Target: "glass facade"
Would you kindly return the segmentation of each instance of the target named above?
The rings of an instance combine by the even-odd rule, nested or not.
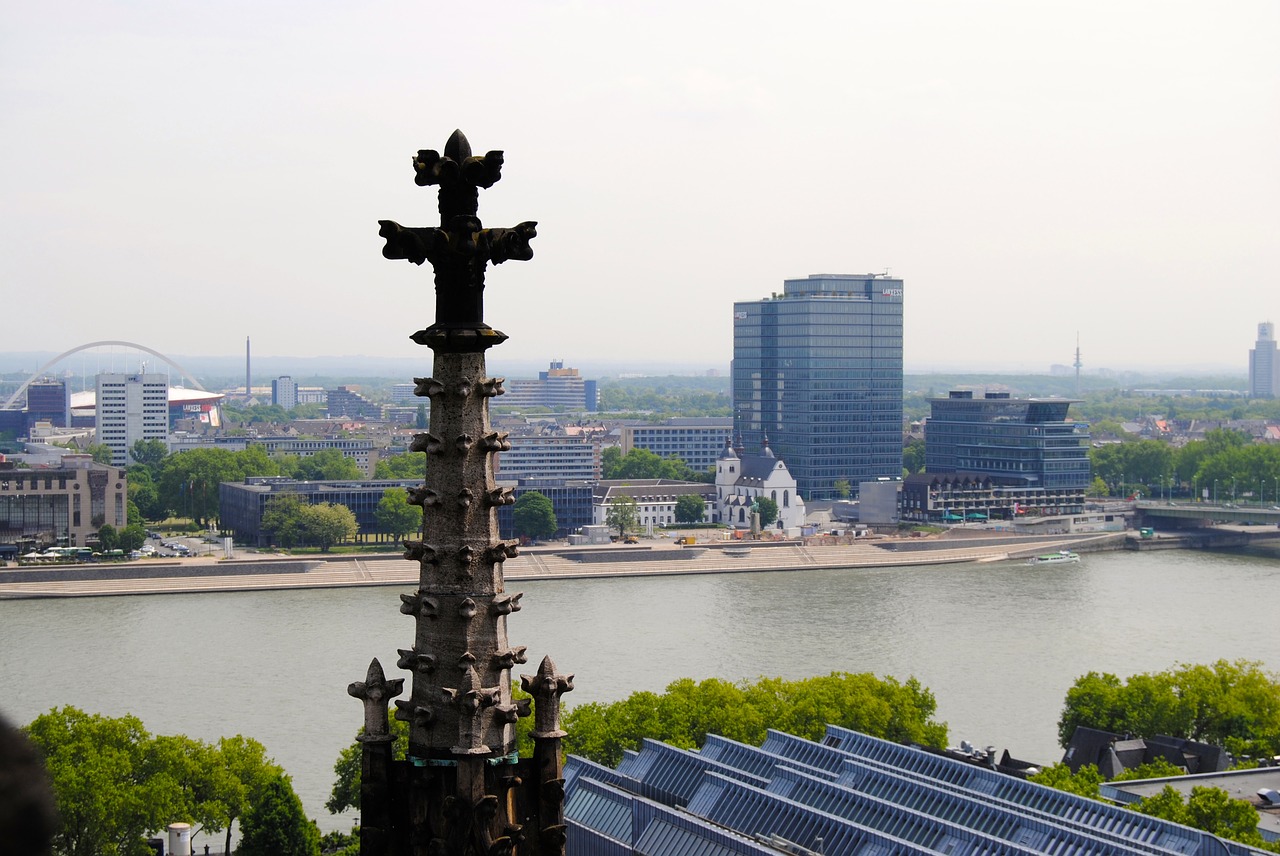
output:
[[[1090,485],[1091,471],[1087,452],[1090,438],[1087,424],[1067,421],[1068,400],[1014,399],[1001,392],[974,399],[971,393],[959,392],[948,398],[931,400],[931,415],[926,426],[926,470],[929,474],[964,472],[995,476],[1048,490],[1084,491]]]
[[[837,499],[836,481],[847,480],[855,492],[860,481],[902,477],[903,280],[868,273],[864,275],[819,275],[784,281],[784,292],[764,300],[735,303],[732,381],[735,418],[746,448],[759,448],[765,437],[796,479],[799,492],[807,500]]]

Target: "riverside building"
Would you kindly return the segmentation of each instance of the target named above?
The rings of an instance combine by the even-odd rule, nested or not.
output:
[[[759,449],[767,439],[796,480],[799,492],[809,501],[838,498],[837,481],[847,482],[854,488],[861,482],[902,476],[903,280],[880,274],[847,275],[815,274],[803,279],[785,279],[783,292],[765,299],[734,303],[734,355],[732,374],[734,412],[745,446]]]
[[[1088,451],[1090,436],[1087,424],[1068,419],[1069,399],[1014,398],[1004,392],[988,392],[977,398],[972,391],[953,391],[945,398],[930,399],[931,415],[925,426],[926,472],[906,477],[903,490],[903,518],[934,522],[957,522],[995,517],[1007,519],[1023,514],[1077,514],[1083,511],[1085,493],[1092,479]]]

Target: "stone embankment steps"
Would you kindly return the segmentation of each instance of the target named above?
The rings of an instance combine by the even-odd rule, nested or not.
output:
[[[614,562],[594,551],[595,561],[575,561],[572,551],[527,551],[504,563],[504,576],[513,583],[523,580],[807,570],[817,568],[860,568],[933,565],[958,562],[993,561],[1029,556],[1070,546],[1083,546],[1081,538],[1057,538],[997,545],[966,544],[964,540],[926,545],[904,542],[868,542],[837,546],[817,545],[757,546],[746,555],[733,556],[716,546],[681,548],[621,548]],[[254,590],[381,585],[414,585],[419,577],[417,565],[396,555],[328,557],[304,562],[292,561],[292,572],[272,571],[273,559],[216,564],[209,560],[173,566],[173,576],[59,579],[56,574],[35,581],[12,582],[0,570],[0,598],[44,597]]]

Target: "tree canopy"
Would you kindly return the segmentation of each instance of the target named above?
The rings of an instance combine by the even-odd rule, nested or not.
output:
[[[812,740],[821,739],[829,723],[891,740],[945,748],[947,740],[947,726],[932,719],[937,706],[933,694],[912,678],[902,683],[891,677],[880,679],[869,673],[837,673],[793,681],[765,677],[754,683],[732,683],[714,678],[698,682],[685,678],[670,683],[664,693],[639,692],[612,704],[593,703],[574,707],[566,715],[566,750],[612,767],[621,761],[624,750],[637,749],[645,737],[685,748],[697,748],[710,733],[753,745],[762,745],[768,728],[777,729]]]
[[[629,531],[635,530],[638,526],[638,517],[637,504],[633,498],[625,495],[615,496],[609,503],[606,513],[606,523],[609,527],[617,528],[620,536],[624,535]]]
[[[624,456],[618,447],[609,447],[602,452],[602,474],[605,479],[665,479],[685,481],[707,481],[707,474],[695,472],[682,459],[675,457],[664,458],[646,449],[634,448]]]
[[[337,449],[323,449],[308,456],[302,457],[286,455],[279,459],[281,473],[292,478],[305,481],[358,480],[364,477],[358,465]]]
[[[756,498],[756,502],[760,517],[760,526],[767,527],[774,523],[778,519],[779,509],[777,503],[769,497],[761,496]]]
[[[23,729],[44,758],[60,814],[53,847],[60,856],[150,856],[145,837],[177,820],[199,824],[205,831],[227,830],[240,815],[241,808],[259,798],[263,777],[283,772],[266,757],[260,743],[238,736],[214,746],[183,736],[152,736],[136,716],[113,717],[91,714],[69,706],[39,716]],[[230,747],[234,747],[250,747],[237,761]]]
[[[425,459],[423,455],[418,453],[405,453],[378,459],[375,467],[375,479],[423,479],[425,475]]]
[[[308,504],[296,495],[284,494],[268,500],[262,519],[262,529],[273,534],[273,542],[283,547],[302,546],[318,546],[322,552],[328,552],[332,546],[354,539],[359,529],[353,512],[345,506],[331,503]]]
[[[409,504],[407,491],[401,488],[389,488],[384,493],[375,509],[374,516],[379,529],[398,538],[421,529],[423,522],[423,508]]]
[[[692,494],[684,494],[676,499],[674,511],[675,520],[680,523],[690,524],[703,522],[706,514],[706,503],[700,495]]]
[[[518,498],[513,508],[514,526],[516,533],[534,539],[541,538],[545,539],[554,536],[558,528],[558,524],[553,505],[550,499],[538,491],[527,491]]]
[[[1077,679],[1067,693],[1058,726],[1060,744],[1066,748],[1077,726],[1150,737],[1166,735],[1222,745],[1234,754],[1259,756],[1280,754],[1280,680],[1256,662],[1220,660],[1211,665],[1180,665],[1164,672],[1134,675],[1123,681],[1114,674],[1091,672]]]
[[[268,780],[265,787],[252,804],[242,820],[242,837],[236,852],[240,856],[318,856],[320,837],[318,829],[306,816],[300,800],[295,793],[287,776],[280,772]]]

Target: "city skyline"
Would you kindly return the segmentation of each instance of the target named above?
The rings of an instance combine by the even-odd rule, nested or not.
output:
[[[1003,367],[1019,373],[1071,362],[1078,332],[1086,368],[1244,367],[1257,321],[1280,318],[1274,279],[1280,264],[1280,167],[1271,153],[1280,134],[1280,69],[1272,59],[1280,7],[1260,0],[1213,8],[1191,3],[804,4],[781,16],[765,5],[651,4],[643,8],[496,3],[477,25],[466,6],[431,10],[394,2],[367,8],[235,3],[214,7],[106,6],[73,0],[70,8],[15,7],[0,40],[0,96],[10,153],[0,171],[10,204],[4,209],[6,309],[33,322],[8,328],[8,350],[50,350],[119,335],[172,355],[235,353],[246,334],[255,340],[255,356],[341,354],[430,359],[406,338],[404,319],[432,313],[430,272],[382,260],[376,220],[431,224],[435,199],[406,181],[415,150],[442,147],[455,126],[480,150],[504,149],[508,169],[483,200],[487,225],[538,220],[537,266],[498,266],[488,276],[487,321],[512,337],[497,359],[528,363],[559,356],[580,367],[621,354],[720,368],[731,356],[732,304],[808,274],[884,272],[911,281],[915,297],[905,317],[904,362],[909,370]],[[1000,335],[970,336],[958,353],[959,332],[996,329]],[[46,344],[55,317],[61,343]]]

